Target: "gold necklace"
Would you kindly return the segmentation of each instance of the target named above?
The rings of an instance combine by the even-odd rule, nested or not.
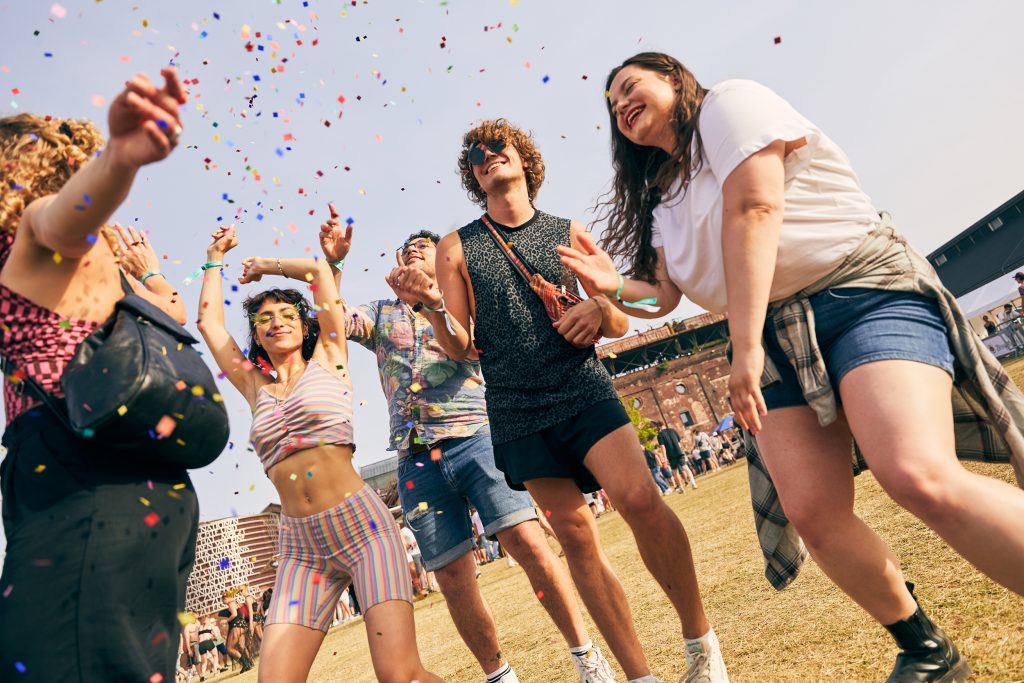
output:
[[[277,406],[289,397],[290,393],[301,379],[304,374],[306,367],[303,367],[302,371],[294,375],[294,382],[292,377],[285,383],[283,391],[283,396],[276,392],[274,394]],[[279,379],[275,380],[275,384],[280,385]]]

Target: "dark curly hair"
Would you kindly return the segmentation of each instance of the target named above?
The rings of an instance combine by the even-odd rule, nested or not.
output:
[[[403,243],[403,247],[416,240],[421,239],[429,239],[436,245],[440,242],[440,237],[437,233],[424,229],[416,233],[410,235]]]
[[[310,304],[299,290],[274,288],[248,296],[242,304],[249,325],[249,345],[247,357],[252,363],[257,364],[262,360],[267,366],[272,365],[270,357],[258,342],[255,317],[260,308],[268,301],[292,304],[299,313],[305,333],[303,338],[302,351],[303,358],[307,361],[311,358],[319,337],[320,331],[319,321],[311,312]]]
[[[603,247],[612,257],[624,262],[629,276],[654,283],[657,257],[651,242],[653,211],[660,201],[672,199],[668,194],[674,182],[681,177],[683,188],[701,166],[702,142],[697,125],[700,109],[707,91],[684,65],[670,55],[654,52],[643,52],[629,58],[609,73],[605,87],[605,98],[610,121],[612,161],[614,172],[612,189],[597,202],[595,209],[599,214],[595,223],[607,222],[601,241]],[[609,93],[613,80],[622,69],[632,65],[668,77],[675,77],[679,85],[676,91],[672,124],[676,140],[676,153],[671,155],[656,147],[639,146],[627,139],[618,128]]]
[[[532,133],[523,130],[509,123],[507,119],[499,118],[482,122],[464,135],[458,161],[458,172],[463,186],[472,201],[483,208],[486,208],[487,196],[478,183],[468,159],[469,150],[474,146],[481,143],[488,145],[498,140],[503,140],[514,147],[522,158],[530,203],[533,203],[545,178],[545,168],[542,156],[533,139]]]

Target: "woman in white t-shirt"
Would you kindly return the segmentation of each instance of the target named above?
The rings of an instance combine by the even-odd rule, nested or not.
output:
[[[729,388],[737,422],[757,435],[763,457],[787,514],[817,562],[833,581],[893,634],[902,650],[889,681],[960,681],[970,669],[948,639],[919,608],[890,548],[853,513],[851,431],[882,488],[985,573],[1020,594],[1024,588],[1024,491],[965,471],[956,459],[950,398],[953,364],[946,326],[935,300],[909,292],[864,288],[829,288],[809,297],[815,325],[812,329],[842,408],[838,419],[823,428],[809,405],[773,326],[765,326],[769,305],[784,301],[834,273],[880,224],[879,213],[864,193],[846,155],[831,139],[774,92],[753,81],[727,80],[706,90],[684,66],[668,55],[643,52],[611,71],[606,85],[612,129],[614,179],[605,214],[604,247],[630,265],[630,279],[622,279],[609,255],[587,239],[583,251],[559,247],[564,263],[575,272],[589,294],[607,294],[624,311],[640,317],[661,317],[676,307],[682,294],[708,310],[728,314],[734,353]],[[766,352],[783,378],[761,391]]]

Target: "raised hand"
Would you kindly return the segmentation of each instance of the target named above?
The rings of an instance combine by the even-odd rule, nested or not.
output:
[[[334,205],[329,203],[330,218],[325,222],[321,224],[319,238],[323,253],[329,262],[337,262],[346,258],[351,247],[353,228],[351,224],[347,225],[343,232],[339,219],[339,215]]]
[[[242,275],[239,279],[239,284],[245,284],[253,282],[257,282],[261,280],[263,274],[265,274],[266,260],[258,257],[248,257],[242,260],[243,271]]]
[[[583,230],[579,235],[579,241],[583,251],[568,246],[560,245],[555,248],[560,255],[562,264],[575,273],[582,287],[592,297],[600,294],[613,295],[619,287],[619,274],[610,256],[597,245],[592,235]]]
[[[227,226],[221,226],[211,234],[213,241],[207,249],[208,260],[213,261],[222,259],[224,255],[238,244],[238,240],[234,224]]]
[[[167,157],[176,145],[182,129],[179,108],[185,102],[186,97],[174,69],[165,68],[160,71],[165,80],[163,88],[157,88],[145,74],[140,74],[126,83],[125,89],[112,101],[108,115],[110,135],[107,151],[119,165],[135,168]]]
[[[129,274],[138,280],[147,272],[160,272],[159,261],[151,244],[143,233],[130,226],[126,228],[115,222],[112,227],[118,237],[119,245],[119,262]]]
[[[410,305],[422,303],[431,308],[438,308],[442,300],[442,294],[435,281],[428,275],[419,269],[405,265],[400,251],[396,251],[397,266],[384,278],[400,300]]]

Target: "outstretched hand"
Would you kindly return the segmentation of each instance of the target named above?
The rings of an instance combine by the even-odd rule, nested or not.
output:
[[[179,108],[187,100],[174,68],[164,68],[160,71],[164,79],[164,86],[158,89],[145,74],[139,74],[125,84],[125,88],[112,102],[108,114],[109,136],[108,151],[116,162],[122,165],[135,168],[163,159],[168,156],[176,145],[182,129]]]
[[[329,203],[330,218],[320,226],[319,238],[323,253],[329,262],[337,262],[346,258],[350,250],[353,233],[353,228],[351,224],[347,225],[343,232],[337,211],[333,203]]]
[[[440,306],[442,299],[442,294],[435,281],[428,275],[421,270],[406,265],[403,260],[401,252],[397,250],[396,255],[397,266],[384,278],[400,300],[410,305],[422,303],[431,308],[436,308]]]
[[[584,290],[592,297],[599,295],[610,295],[615,293],[619,286],[619,277],[618,272],[610,256],[598,246],[592,235],[582,230],[578,237],[582,250],[578,250],[570,246],[560,245],[555,248],[561,258],[561,262],[575,274]]]

